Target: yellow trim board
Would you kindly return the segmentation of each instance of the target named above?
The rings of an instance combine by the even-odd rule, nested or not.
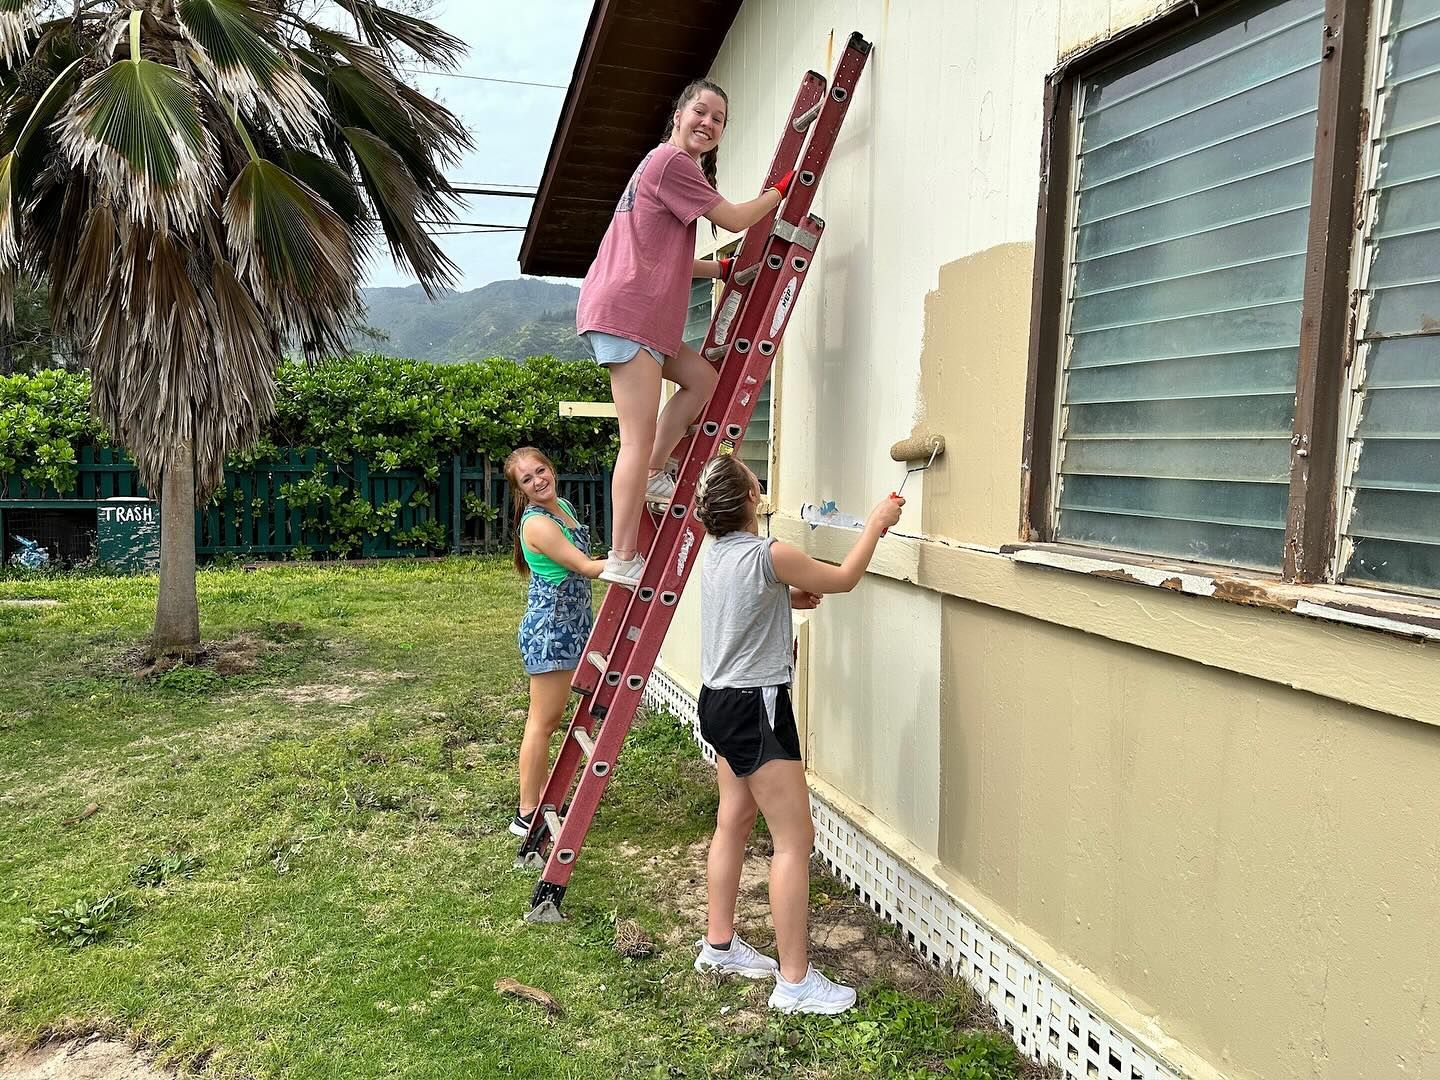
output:
[[[577,401],[559,401],[559,415],[566,417],[584,417],[617,418],[616,408],[613,402]]]

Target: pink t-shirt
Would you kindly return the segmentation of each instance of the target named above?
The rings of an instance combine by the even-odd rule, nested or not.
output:
[[[680,350],[692,279],[697,219],[720,203],[721,195],[709,184],[696,161],[683,150],[667,142],[653,149],[637,167],[621,198],[595,258],[582,284],[576,315],[577,333],[596,331],[631,339],[673,358]]]

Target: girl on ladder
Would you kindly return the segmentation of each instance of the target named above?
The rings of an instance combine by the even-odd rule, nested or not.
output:
[[[612,480],[613,545],[600,578],[635,589],[645,564],[637,546],[641,512],[647,501],[663,507],[673,495],[674,481],[665,470],[672,452],[707,401],[718,379],[716,369],[682,341],[692,278],[728,278],[731,260],[695,260],[696,223],[701,216],[732,233],[743,232],[778,206],[793,180],[794,170],[754,200],[731,204],[715,189],[717,149],[726,129],[728,100],[719,85],[701,79],[688,85],[677,100],[664,141],[641,160],[619,201],[598,252],[582,285],[577,308],[577,332],[586,339],[598,362],[609,367],[621,442]],[[680,386],[661,413],[659,406],[662,377]]]
[[[540,450],[524,446],[512,452],[503,463],[514,503],[514,563],[520,574],[530,577],[526,609],[518,630],[519,649],[530,683],[530,705],[519,757],[519,806],[509,828],[514,835],[525,837],[547,781],[550,740],[564,718],[573,672],[580,662],[593,622],[590,580],[599,576],[605,561],[591,558],[589,529],[579,522],[573,506],[559,496],[554,465]]]
[[[720,801],[707,863],[708,922],[694,968],[755,979],[776,978],[768,1005],[778,1011],[835,1014],[853,1006],[856,991],[832,981],[808,962],[809,862],[814,839],[803,760],[789,694],[793,655],[792,608],[815,608],[825,593],[850,592],[862,578],[883,532],[897,523],[905,500],[889,496],[873,508],[855,545],[839,567],[814,560],[799,549],[758,536],[757,507],[761,492],[754,474],[734,456],[722,455],[707,462],[696,486],[695,513],[713,540],[705,552],[701,569],[701,691],[697,708],[701,734],[716,751]],[[775,846],[770,866],[769,894],[779,962],[754,949],[735,932],[735,908],[745,846],[759,812],[763,813]]]

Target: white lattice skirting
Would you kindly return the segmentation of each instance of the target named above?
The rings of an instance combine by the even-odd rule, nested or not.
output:
[[[1154,1052],[1143,1048],[1134,1036],[1112,1023],[1067,984],[1063,978],[988,925],[973,909],[921,874],[811,791],[817,850],[829,869],[879,915],[902,929],[906,941],[926,961],[966,980],[994,1009],[1000,1024],[1028,1057],[1059,1066],[1066,1080],[1181,1080],[1186,1074]],[[706,759],[714,764],[714,750],[699,737],[695,698],[658,668],[646,686],[646,704],[667,710],[690,724]]]

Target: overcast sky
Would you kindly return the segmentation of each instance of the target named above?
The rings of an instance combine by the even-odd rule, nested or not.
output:
[[[591,0],[438,0],[431,19],[468,43],[470,50],[456,74],[568,85],[591,8]],[[454,111],[469,129],[475,147],[451,175],[452,181],[477,185],[523,185],[531,190],[538,184],[566,90],[449,77],[416,75],[416,86]],[[493,281],[519,277],[518,255],[523,232],[436,237],[464,276],[456,287],[463,292]],[[525,225],[532,205],[529,199],[473,196],[455,216],[465,222]],[[397,269],[383,249],[368,268],[367,286],[401,286],[414,284],[414,277]]]

